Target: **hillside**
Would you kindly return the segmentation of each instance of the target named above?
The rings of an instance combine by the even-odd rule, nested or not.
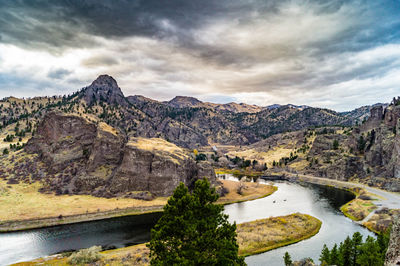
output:
[[[8,148],[9,144],[12,150],[20,149],[32,135],[38,122],[48,111],[60,111],[64,113],[73,114],[93,120],[99,120],[119,129],[131,137],[162,138],[183,147],[192,148],[216,144],[231,145],[248,145],[279,133],[329,125],[338,125],[349,126],[355,124],[360,118],[364,119],[369,109],[365,108],[349,113],[339,113],[331,110],[304,106],[284,105],[277,105],[266,107],[236,103],[218,104],[203,102],[191,97],[178,96],[167,102],[161,102],[138,95],[125,97],[115,80],[107,75],[101,75],[89,85],[71,95],[27,99],[7,98],[0,102],[0,114],[2,121],[0,137],[8,139],[0,145],[1,149]]]

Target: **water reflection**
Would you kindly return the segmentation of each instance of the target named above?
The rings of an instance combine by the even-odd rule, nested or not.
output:
[[[305,257],[311,257],[317,262],[321,247],[325,243],[332,246],[334,242],[339,242],[349,235],[359,230],[364,236],[370,234],[367,230],[354,223],[339,212],[340,206],[352,199],[353,195],[345,191],[327,187],[307,184],[296,184],[284,182],[276,183],[278,191],[268,197],[251,201],[233,204],[225,206],[225,213],[229,214],[229,219],[238,223],[275,216],[284,215],[299,212],[314,216],[323,221],[320,233],[312,238],[296,244],[262,254],[246,258],[246,262],[250,265],[283,265],[282,257],[285,251],[290,252],[293,258],[298,259]],[[161,213],[136,216],[123,217],[99,221],[59,226],[43,229],[20,232],[0,234],[0,265],[4,265],[17,262],[24,261],[64,251],[85,248],[95,245],[100,245],[106,248],[116,248],[146,242],[150,239],[150,230],[159,218]]]
[[[51,227],[49,228],[10,233],[0,234],[0,265],[4,265],[20,261],[24,261],[60,252],[85,248],[95,245],[100,245],[104,248],[117,248],[147,242],[150,237],[150,230],[162,214],[158,213],[144,215],[115,218],[106,220]]]
[[[322,226],[320,232],[315,236],[309,239],[296,244],[246,258],[247,265],[283,265],[283,256],[286,251],[290,253],[293,259],[299,259],[307,257],[312,257],[316,263],[324,243],[331,247],[335,243],[343,241],[347,235],[351,235],[358,230],[363,236],[372,235],[369,231],[348,219],[339,210],[340,206],[352,199],[353,195],[346,191],[323,186],[308,184],[297,184],[282,182],[276,184],[278,190],[269,197],[253,201],[244,202],[237,204],[225,206],[225,212],[230,215],[230,220],[239,223],[274,216],[287,215],[296,212],[304,213],[314,216],[322,221]]]

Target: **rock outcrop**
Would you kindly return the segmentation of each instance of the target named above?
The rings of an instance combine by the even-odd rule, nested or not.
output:
[[[115,79],[108,75],[100,75],[97,79],[92,82],[92,84],[87,87],[83,88],[82,93],[83,91],[83,98],[89,106],[101,102],[106,102],[111,105],[128,106],[129,103],[122,92],[117,83]]]
[[[317,132],[311,148],[308,154],[308,158],[319,158],[318,163],[313,159],[311,163],[305,168],[304,172],[308,174],[341,180],[355,179],[373,186],[380,187],[392,191],[400,191],[400,105],[392,103],[384,109],[381,105],[374,106],[368,119],[362,125],[341,132],[340,128],[330,132],[326,131],[325,133]],[[332,146],[335,141],[339,145],[336,149]]]
[[[391,266],[400,265],[400,217],[398,216],[397,216],[393,218],[393,224],[388,249],[386,254],[385,265],[386,266]]]
[[[148,192],[156,196],[169,196],[181,181],[190,187],[196,179],[205,177],[209,178],[211,182],[215,182],[215,174],[210,164],[196,162],[187,151],[173,144],[161,139],[129,138],[121,131],[101,122],[92,122],[85,118],[79,116],[60,113],[49,113],[39,125],[36,134],[28,143],[26,147],[27,152],[38,154],[40,160],[46,167],[46,172],[53,177],[46,180],[49,190],[60,193],[91,194],[98,196],[128,196],[137,195],[130,193],[139,191]]]

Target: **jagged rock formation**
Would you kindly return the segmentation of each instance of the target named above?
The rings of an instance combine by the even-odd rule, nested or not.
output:
[[[393,218],[393,224],[388,249],[386,254],[385,265],[386,266],[391,266],[400,265],[400,217],[398,216],[397,216]]]
[[[213,183],[215,179],[214,171],[208,163],[196,163],[187,151],[173,144],[161,139],[128,138],[125,133],[102,122],[93,122],[83,117],[52,112],[48,114],[39,125],[35,136],[30,139],[26,147],[27,152],[38,154],[40,159],[46,167],[46,171],[50,177],[47,181],[48,189],[60,193],[92,194],[98,196],[120,196],[125,195],[136,196],[132,192],[142,191],[149,192],[156,196],[169,196],[181,181],[190,187],[197,178],[208,177]]]
[[[105,102],[112,105],[116,105],[127,106],[128,103],[120,88],[119,88],[115,79],[108,75],[101,75],[94,81],[93,81],[91,85],[81,90],[83,94],[82,96],[83,98],[89,106],[94,104],[98,102]]]

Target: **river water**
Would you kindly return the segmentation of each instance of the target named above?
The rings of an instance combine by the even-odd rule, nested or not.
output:
[[[245,262],[249,265],[283,265],[283,256],[286,251],[290,253],[293,259],[299,259],[311,256],[317,263],[322,246],[325,242],[330,248],[334,243],[343,241],[346,236],[358,231],[365,237],[372,234],[367,230],[345,217],[339,210],[340,206],[354,198],[349,192],[329,187],[309,184],[299,184],[284,182],[277,182],[278,190],[269,197],[225,206],[225,213],[229,215],[229,221],[238,223],[276,216],[285,215],[297,212],[309,214],[321,220],[322,224],[320,232],[313,237],[295,244],[277,249],[258,255],[247,257]],[[12,263],[29,260],[40,257],[65,251],[85,248],[95,245],[100,245],[104,248],[117,248],[135,244],[147,242],[150,237],[150,229],[154,226],[161,213],[116,218],[98,221],[58,226],[48,228],[18,232],[0,234],[0,265],[6,265]]]

